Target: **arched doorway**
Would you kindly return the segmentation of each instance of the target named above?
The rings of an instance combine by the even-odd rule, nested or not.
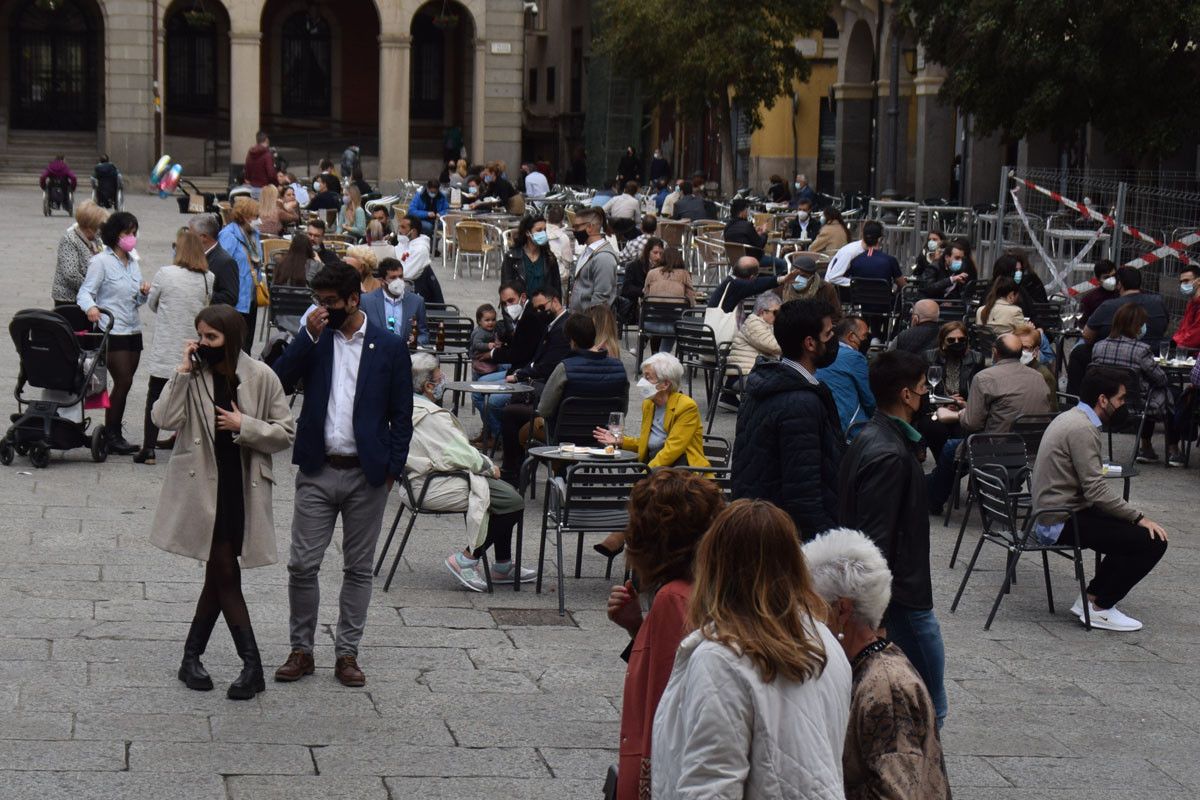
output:
[[[836,111],[837,155],[834,169],[836,192],[870,191],[872,160],[871,156],[872,128],[873,68],[875,51],[870,25],[864,20],[860,19],[854,22],[840,52],[839,84],[835,88]]]
[[[175,0],[164,14],[163,85],[165,151],[186,162],[194,174],[209,174],[223,168],[224,155],[217,152],[227,138],[230,115],[230,20],[223,4],[217,0]]]
[[[468,111],[472,104],[471,85],[475,57],[473,17],[460,3],[441,0],[431,0],[418,10],[412,19],[412,79],[410,101],[410,171],[415,177],[434,176],[440,171],[443,158],[448,156],[447,138],[466,143]]]
[[[10,19],[7,43],[10,55],[9,76],[9,125],[15,129],[78,131],[95,131],[97,126],[97,111],[102,105],[102,82],[95,77],[103,74],[100,57],[103,25],[100,9],[87,0],[26,0],[15,5]]]

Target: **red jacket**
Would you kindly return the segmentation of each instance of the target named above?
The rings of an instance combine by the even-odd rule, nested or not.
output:
[[[261,188],[276,181],[276,172],[273,157],[268,146],[256,144],[247,153],[244,168],[245,179],[252,187]]]
[[[1172,338],[1177,346],[1192,349],[1200,349],[1200,299],[1193,299],[1187,303],[1183,318]]]
[[[625,680],[620,730],[617,800],[634,800],[649,795],[651,750],[653,722],[657,706],[671,675],[677,650],[687,631],[686,618],[692,585],[681,579],[665,584],[655,595],[652,605],[633,642]],[[645,791],[639,789],[644,783]]]

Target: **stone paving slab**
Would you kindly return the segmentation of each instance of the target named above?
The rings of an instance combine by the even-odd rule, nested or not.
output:
[[[616,753],[627,636],[605,619],[604,561],[585,547],[582,578],[566,577],[566,626],[499,623],[493,609],[557,612],[554,541],[547,545],[543,593],[500,587],[491,595],[465,591],[443,568],[444,557],[466,545],[460,520],[439,518],[418,523],[389,592],[378,579],[359,658],[369,677],[364,689],[344,689],[333,678],[332,634],[341,572],[340,531],[323,564],[315,675],[293,686],[273,683],[253,701],[235,703],[223,695],[239,664],[228,635],[219,625],[204,658],[218,687],[207,693],[189,692],[175,678],[183,636],[203,580],[203,565],[155,549],[148,540],[167,459],[148,467],[115,457],[98,466],[81,450],[55,456],[48,470],[35,470],[23,458],[0,470],[0,790],[0,798],[259,800],[315,796],[451,799],[500,796],[537,800],[595,799]],[[1076,589],[1067,563],[1051,565],[1057,614],[1048,614],[1039,562],[1025,559],[989,633],[981,628],[999,584],[1004,560],[997,547],[986,550],[955,614],[948,611],[965,566],[947,567],[962,512],[947,527],[931,519],[935,604],[946,642],[949,715],[943,737],[955,798],[973,800],[1179,799],[1200,797],[1200,772],[1193,745],[1200,734],[1200,697],[1193,668],[1200,649],[1200,551],[1195,539],[1195,473],[1151,465],[1133,485],[1134,503],[1170,530],[1171,546],[1159,567],[1121,606],[1147,624],[1138,634],[1088,633],[1067,613]],[[57,243],[69,220],[42,217],[36,190],[0,189],[0,237],[22,257],[0,273],[0,318],[45,303]],[[283,563],[243,573],[244,590],[269,671],[287,655],[287,571]],[[145,278],[167,260],[172,233],[185,221],[172,202],[132,193],[128,206],[138,217]],[[284,558],[288,549],[294,471],[285,452],[275,458],[276,546]],[[447,298],[470,317],[479,302],[495,302],[493,281],[453,280],[442,273]],[[527,508],[523,564],[535,568],[542,497]],[[147,377],[138,374],[127,412],[128,438],[139,439]],[[0,346],[0,396],[16,383],[17,364],[11,345]],[[719,413],[713,433],[732,439],[734,414]],[[972,518],[962,545],[969,554],[979,533]],[[474,435],[479,419],[464,408],[463,424]],[[568,542],[564,560],[573,572],[574,542]],[[388,525],[398,506],[393,496],[384,515]],[[1118,439],[1118,455],[1128,455],[1131,442]],[[154,318],[147,310],[142,318],[152,338]],[[635,403],[627,425],[639,422]]]

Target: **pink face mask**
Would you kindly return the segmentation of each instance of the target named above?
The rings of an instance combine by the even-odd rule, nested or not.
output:
[[[137,239],[136,235],[130,234],[124,234],[118,238],[118,246],[124,251],[128,253],[133,251],[136,247]]]

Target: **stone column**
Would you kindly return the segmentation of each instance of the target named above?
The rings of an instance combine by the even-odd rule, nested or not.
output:
[[[489,157],[486,147],[484,122],[485,123],[486,94],[485,87],[486,62],[488,50],[487,42],[476,38],[473,69],[471,135],[469,151],[471,156],[470,163],[485,163]],[[514,165],[510,165],[510,170],[514,169]]]
[[[932,197],[950,197],[952,164],[955,152],[955,138],[956,122],[954,109],[941,101],[938,96],[944,78],[923,75],[914,80],[917,100],[915,195],[920,201]]]
[[[104,82],[103,104],[99,109],[104,134],[99,145],[127,175],[146,175],[159,155],[153,152],[155,118],[152,93],[153,73],[152,63],[153,53],[152,21],[149,4],[125,0],[114,0],[108,3],[103,40],[103,74],[96,79]]]
[[[411,50],[412,36],[405,34],[381,34],[379,38],[380,49],[379,116],[379,181],[382,186],[383,182],[409,178],[411,66]]]
[[[868,192],[870,181],[871,103],[873,94],[871,84],[838,83],[833,86],[837,120],[837,149],[835,163],[835,191],[839,193],[850,191]]]
[[[261,34],[258,30],[250,31],[230,31],[230,110],[231,121],[230,140],[230,164],[239,163],[247,150],[255,144],[255,135],[259,128],[261,107],[260,90],[261,65],[260,60]]]

